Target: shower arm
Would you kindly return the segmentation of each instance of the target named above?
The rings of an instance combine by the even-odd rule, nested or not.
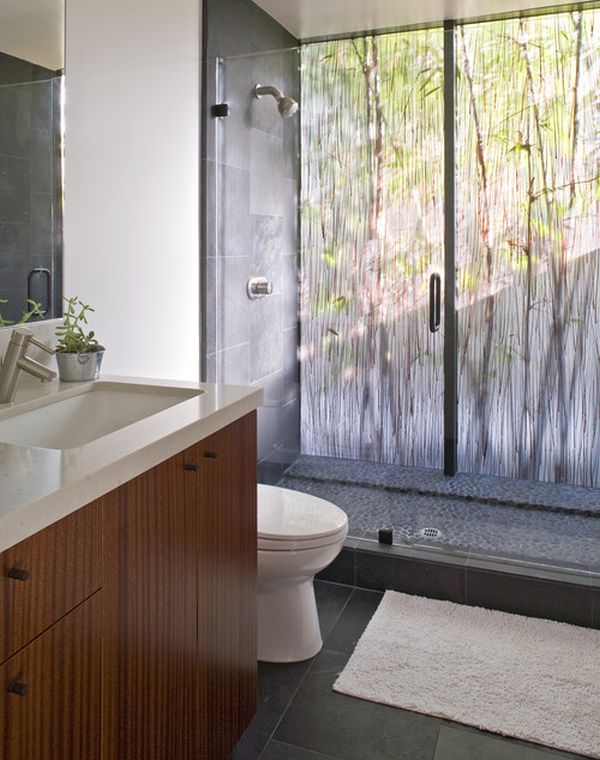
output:
[[[278,101],[283,98],[283,94],[280,90],[273,86],[265,86],[258,84],[254,86],[254,95],[258,100],[264,96],[270,95],[274,97]]]

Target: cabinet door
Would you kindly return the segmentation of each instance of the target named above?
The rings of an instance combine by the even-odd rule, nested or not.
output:
[[[226,760],[256,710],[256,574],[257,552],[256,527],[256,413],[251,413],[186,451],[186,464],[192,468],[188,472],[188,498],[196,513],[198,537],[199,606],[198,611],[199,651],[197,670],[198,719],[197,724],[198,757],[204,760]]]
[[[0,667],[0,756],[5,760],[100,760],[101,696],[101,640],[99,626],[101,619],[100,591],[79,606]]]
[[[101,582],[101,550],[100,506],[97,500],[0,554],[0,608],[6,624],[0,626],[0,662],[4,661],[98,589]]]
[[[136,478],[103,498],[104,552],[103,590],[105,635],[104,658],[104,760],[199,760],[193,753],[193,672],[196,661],[197,580],[196,575],[197,550],[185,499],[185,475],[182,455],[178,455]]]

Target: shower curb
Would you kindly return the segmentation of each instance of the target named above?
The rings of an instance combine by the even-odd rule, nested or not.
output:
[[[567,571],[551,566],[528,565],[470,556],[448,555],[421,549],[395,546],[383,546],[361,539],[349,539],[337,559],[316,577],[321,580],[372,590],[384,591],[389,589],[405,593],[578,625],[583,627],[600,629],[600,573]]]

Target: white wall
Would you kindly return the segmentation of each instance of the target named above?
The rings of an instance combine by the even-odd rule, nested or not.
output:
[[[66,63],[67,87],[66,120],[65,295],[78,295],[96,308],[93,325],[107,349],[103,371],[114,374],[196,380],[199,374],[199,218],[200,32],[200,0],[70,0],[67,4]]]

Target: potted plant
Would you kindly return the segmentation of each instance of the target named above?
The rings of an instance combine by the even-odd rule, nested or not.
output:
[[[57,328],[56,333],[59,338],[56,352],[60,381],[77,382],[94,380],[98,378],[101,364],[105,349],[96,339],[94,331],[85,332],[84,326],[88,325],[87,315],[95,310],[77,297],[64,299],[67,305],[62,325]]]

